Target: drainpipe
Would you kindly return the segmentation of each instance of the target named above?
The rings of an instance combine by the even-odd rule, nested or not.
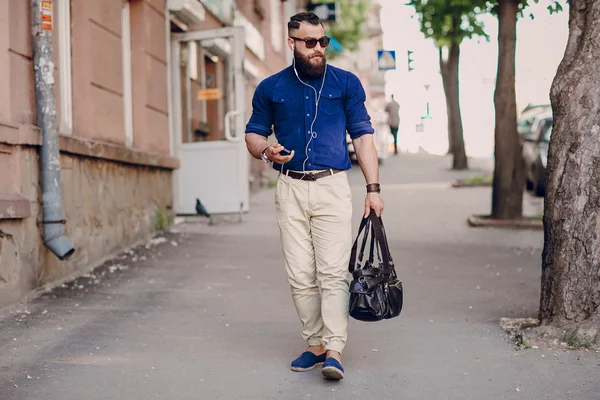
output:
[[[35,96],[37,119],[37,123],[42,132],[42,146],[40,152],[40,159],[43,195],[42,200],[43,212],[44,244],[61,260],[66,259],[73,254],[74,248],[69,239],[64,236],[64,213],[62,208],[59,143],[57,130],[54,82],[54,67],[52,51],[52,11],[53,1],[31,0],[31,23],[33,62],[35,81]]]

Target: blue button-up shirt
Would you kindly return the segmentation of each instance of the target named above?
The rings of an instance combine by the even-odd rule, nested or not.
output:
[[[256,89],[253,99],[253,113],[246,127],[246,133],[253,133],[269,137],[273,131],[272,126],[278,142],[290,151],[294,150],[295,154],[292,160],[284,165],[273,163],[276,170],[292,170],[296,171],[334,169],[346,170],[351,168],[346,141],[346,130],[353,140],[365,134],[375,133],[365,106],[366,95],[361,83],[355,75],[347,71],[328,65],[324,83],[315,120],[315,112],[317,96],[322,84],[322,78],[305,80],[312,88],[301,83],[296,75],[292,66],[262,81]]]

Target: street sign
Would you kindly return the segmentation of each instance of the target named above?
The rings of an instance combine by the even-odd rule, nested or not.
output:
[[[221,98],[221,90],[217,88],[213,88],[215,89],[203,89],[198,92],[197,99],[200,100],[216,100]]]
[[[378,68],[380,71],[391,70],[396,70],[396,52],[393,50],[378,50]]]
[[[325,3],[315,4],[309,3],[307,6],[307,11],[312,12],[318,16],[321,21],[328,21],[332,22],[337,20],[337,5],[334,1],[330,3]]]

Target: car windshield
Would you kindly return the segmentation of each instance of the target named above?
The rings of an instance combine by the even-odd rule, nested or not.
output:
[[[518,120],[518,131],[520,135],[524,135],[533,134],[532,129],[535,129],[534,124],[536,121],[536,119],[540,114],[548,112],[549,108],[548,106],[536,106],[522,113]]]
[[[518,133],[522,135],[531,133],[531,131],[535,116],[530,118],[525,118],[518,121]]]

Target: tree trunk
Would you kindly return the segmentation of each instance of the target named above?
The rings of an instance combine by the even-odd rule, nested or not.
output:
[[[449,53],[448,60],[443,60],[441,48],[439,53],[440,59],[440,66],[446,100],[448,120],[449,144],[449,153],[453,155],[453,164],[452,169],[457,170],[463,170],[468,168],[468,165],[463,135],[463,129],[459,96],[459,74],[460,44],[453,43],[449,49]]]
[[[516,26],[519,0],[499,0],[498,5],[499,33],[499,52],[497,78],[494,99],[496,115],[495,122],[495,164],[492,199],[492,217],[500,219],[516,219],[521,218],[524,186],[524,170],[520,144],[517,131],[517,119],[515,81],[515,64]]]
[[[549,175],[544,221],[545,236],[542,272],[542,286],[539,317],[543,324],[551,324],[559,327],[572,325],[592,327],[597,333],[600,328],[600,96],[600,19],[600,3],[596,0],[571,1],[569,25],[570,33],[566,51],[552,86],[551,97],[554,120],[548,161]]]
[[[447,155],[452,155],[454,151],[454,146],[452,132],[450,121],[450,115],[448,94],[448,90],[447,88],[449,80],[448,61],[445,61],[443,55],[443,46],[438,48],[439,56],[440,71],[442,79],[443,86],[446,99],[447,110],[448,124],[448,148]]]

